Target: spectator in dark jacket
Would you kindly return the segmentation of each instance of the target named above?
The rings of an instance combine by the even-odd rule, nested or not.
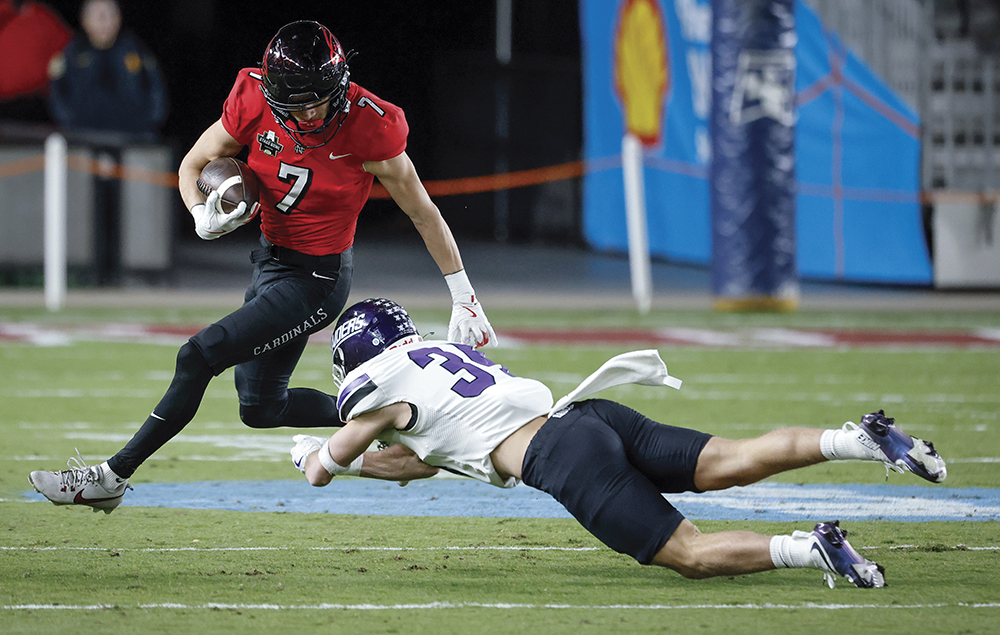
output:
[[[50,85],[50,107],[55,120],[66,130],[113,131],[154,138],[166,116],[167,108],[164,84],[154,57],[135,36],[122,28],[121,10],[116,0],[85,0],[81,9],[81,23],[84,33],[76,36],[59,56],[54,57],[49,67]]]

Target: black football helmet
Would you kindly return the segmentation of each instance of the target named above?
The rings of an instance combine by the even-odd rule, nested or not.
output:
[[[348,62],[350,55],[345,55],[341,44],[325,26],[313,21],[296,21],[282,27],[267,46],[261,66],[261,89],[276,121],[298,145],[304,148],[315,148],[324,145],[337,133],[349,108],[347,95],[350,84]],[[325,103],[329,104],[328,113],[318,125],[298,122],[291,114],[314,108]],[[330,126],[335,121],[337,126],[331,130]]]
[[[339,386],[349,372],[361,364],[373,358],[387,349],[421,340],[415,325],[404,308],[391,300],[380,298],[371,298],[355,304],[343,312],[337,322],[332,338],[331,346],[333,355],[333,374],[335,383]]]

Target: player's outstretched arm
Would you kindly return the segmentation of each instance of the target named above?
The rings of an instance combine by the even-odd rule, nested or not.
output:
[[[438,473],[440,469],[424,462],[410,449],[400,444],[396,444],[376,452],[366,452],[360,473],[362,477],[403,482],[432,477]]]
[[[326,439],[307,435],[294,435],[295,446],[290,451],[293,463],[307,478],[315,486],[325,486],[338,474],[358,476],[376,479],[396,481],[405,486],[409,481],[431,477],[438,473],[439,469],[424,462],[410,449],[400,444],[396,444],[379,451],[366,452],[345,467],[332,462],[332,457],[327,460],[328,466],[322,463],[320,452],[328,452]]]
[[[384,161],[370,161],[364,163],[364,169],[378,178],[395,202],[411,220],[425,243],[429,252],[444,276],[464,269],[459,250],[451,231],[437,207],[430,198],[418,176],[416,170],[407,154],[404,152],[395,157]]]
[[[453,299],[453,311],[449,326],[448,340],[478,347],[491,343],[497,347],[497,337],[466,275],[459,250],[449,227],[423,186],[409,157],[404,153],[385,161],[364,163],[365,169],[376,176],[402,210],[408,215],[423,239],[428,250],[444,275]]]
[[[397,450],[382,457],[377,457],[380,453],[365,453],[365,451],[384,430],[406,426],[412,413],[408,404],[401,402],[359,415],[351,419],[327,441],[321,444],[317,438],[300,435],[295,437],[297,444],[292,451],[293,462],[298,466],[313,486],[325,486],[338,474],[359,475],[390,480],[409,480],[411,471],[416,471],[411,458],[407,458]]]

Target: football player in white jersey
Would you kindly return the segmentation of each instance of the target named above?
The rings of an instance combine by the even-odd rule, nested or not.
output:
[[[362,453],[376,440],[404,444],[428,466],[427,475],[443,469],[506,488],[521,482],[551,494],[586,528],[609,547],[640,562],[670,568],[691,579],[739,575],[786,567],[819,569],[831,588],[838,575],[863,588],[885,586],[884,568],[858,554],[836,521],[817,523],[812,530],[771,537],[746,531],[702,533],[663,497],[664,493],[709,491],[750,484],[777,473],[830,460],[858,459],[881,462],[899,472],[908,470],[934,483],[946,479],[946,465],[931,444],[904,433],[881,411],[863,416],[861,426],[848,422],[842,429],[783,428],[753,439],[728,440],[693,430],[659,424],[620,404],[584,396],[623,382],[680,387],[655,351],[639,351],[614,357],[555,405],[547,387],[535,380],[517,377],[468,345],[422,340],[404,308],[386,299],[372,299],[354,305],[341,315],[333,336],[334,376],[340,387],[337,404],[344,426],[327,439],[298,434],[291,452],[294,464],[316,487],[328,484],[335,475],[359,475],[402,480],[413,477],[412,464],[395,475],[368,473]]]

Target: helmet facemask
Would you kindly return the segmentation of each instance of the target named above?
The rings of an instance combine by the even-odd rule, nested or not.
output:
[[[333,371],[334,382],[339,388],[348,374],[359,366],[387,350],[415,342],[422,341],[411,319],[403,308],[390,300],[376,298],[360,302],[345,310],[338,320],[332,337]]]
[[[345,379],[349,371],[346,370],[346,363],[343,350],[334,341],[333,350],[333,369],[332,374],[334,382],[338,389],[342,386]]]
[[[350,84],[349,60],[353,52],[345,55],[340,44],[330,31],[316,22],[300,21],[282,27],[269,44],[261,64],[261,90],[276,122],[297,144],[297,150],[317,148],[329,142],[335,136],[349,111],[348,91]],[[294,118],[295,113],[317,108],[327,105],[327,111],[320,123],[301,122]]]

